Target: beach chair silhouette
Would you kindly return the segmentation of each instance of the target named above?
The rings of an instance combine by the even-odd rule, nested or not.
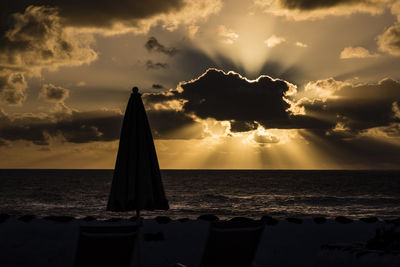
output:
[[[78,245],[75,260],[75,267],[126,267],[130,266],[131,261],[138,233],[138,226],[81,226],[80,231]]]
[[[264,229],[264,225],[262,222],[250,220],[243,221],[239,219],[240,220],[235,220],[211,223],[209,235],[206,245],[201,264],[201,267],[227,266],[246,267],[251,266],[254,257],[260,240],[261,235]]]

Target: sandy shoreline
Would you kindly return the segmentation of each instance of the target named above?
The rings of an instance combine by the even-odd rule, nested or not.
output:
[[[400,260],[400,254],[381,255],[370,251],[360,258],[344,249],[327,249],[325,245],[339,244],[348,245],[359,243],[364,244],[375,235],[376,229],[393,227],[395,221],[387,222],[375,219],[363,220],[347,220],[343,217],[328,220],[298,219],[275,220],[266,216],[263,221],[258,221],[264,226],[253,260],[252,266],[331,266],[341,264],[345,266],[354,266],[356,262],[362,266],[399,266]],[[31,216],[24,216],[19,218],[2,215],[0,219],[0,266],[73,266],[78,244],[80,229],[84,226],[120,226],[135,225],[136,223],[126,219],[102,221],[86,219],[74,219],[67,217],[49,217],[45,219]],[[179,220],[171,220],[167,217],[160,217],[156,219],[145,219],[140,228],[134,255],[135,260],[140,259],[140,266],[174,266],[177,262],[189,266],[200,266],[206,248],[212,222],[200,219],[194,220],[183,219]],[[236,218],[242,227],[252,220],[242,218]],[[375,263],[380,265],[363,265],[363,262]],[[212,215],[204,218],[213,219]]]

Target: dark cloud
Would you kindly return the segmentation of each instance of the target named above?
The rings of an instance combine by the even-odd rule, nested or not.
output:
[[[92,62],[97,58],[97,54],[90,46],[91,42],[87,40],[79,38],[76,34],[66,32],[62,25],[56,9],[47,7],[38,7],[30,6],[22,13],[18,13],[14,14],[8,18],[8,27],[2,27],[5,31],[0,32],[0,96],[2,100],[8,104],[22,104],[26,97],[25,90],[27,87],[24,76],[28,73],[37,73],[44,69],[55,69],[61,66],[76,66]]]
[[[183,112],[188,115],[192,114],[201,119],[211,118],[220,121],[230,121],[231,125],[231,131],[236,132],[250,131],[256,129],[259,123],[266,128],[295,129],[303,128],[318,129],[322,128],[327,129],[333,127],[334,123],[311,117],[304,115],[293,115],[289,110],[292,104],[286,98],[290,97],[285,95],[295,91],[295,86],[283,80],[277,79],[273,79],[268,76],[260,76],[257,80],[251,81],[234,72],[226,72],[216,69],[208,69],[205,73],[190,81],[180,83],[178,89],[173,91],[148,94],[143,95],[146,106],[151,107],[155,107],[161,105],[166,108],[174,109],[167,103],[175,100],[181,103],[183,109],[178,112]]]
[[[159,84],[153,84],[152,87],[152,89],[165,89],[165,87],[163,85]]]
[[[244,132],[251,131],[257,129],[258,125],[258,124],[253,121],[238,121],[232,120],[231,122],[230,120],[231,127],[231,131],[234,132]]]
[[[331,83],[331,87],[326,83],[327,88],[321,88],[327,90],[334,91],[331,97],[325,100],[311,100],[303,102],[301,106],[305,107],[306,113],[311,114],[314,116],[329,117],[335,123],[341,123],[352,131],[359,132],[360,130],[387,125],[398,120],[395,115],[394,110],[394,102],[400,101],[400,83],[391,79],[385,79],[376,84],[343,85],[336,89],[332,88],[336,86]]]
[[[83,28],[91,32],[110,34],[117,34],[129,32],[142,33],[148,32],[151,27],[155,25],[161,25],[169,30],[173,30],[181,23],[193,25],[199,20],[207,18],[210,15],[216,13],[220,10],[222,5],[220,0],[170,0],[166,1],[160,0],[148,0],[144,1],[136,0],[122,0],[117,2],[110,0],[101,0],[97,1],[91,0],[82,1],[74,0],[19,0],[17,1],[0,1],[0,36],[4,36],[4,34],[12,24],[9,19],[13,14],[20,13],[24,13],[27,8],[40,8],[51,9],[57,12],[50,17],[58,16],[61,19],[64,26],[72,26],[72,29]]]
[[[74,0],[70,1],[67,0],[63,1],[57,1],[57,5],[60,9],[60,15],[66,18],[68,23],[73,25],[96,26],[104,27],[111,26],[116,21],[120,21],[127,24],[136,24],[138,19],[148,18],[158,14],[167,13],[181,9],[186,3],[182,0],[176,0],[166,1],[154,0],[138,1],[124,0],[116,2],[110,0],[94,1],[95,0],[84,1]]]
[[[320,128],[306,127],[298,132],[310,143],[316,144],[321,150],[329,151],[331,156],[339,166],[353,168],[357,166],[363,168],[393,168],[400,165],[400,159],[393,156],[398,154],[400,149],[400,116],[398,116],[398,101],[400,97],[400,83],[391,79],[385,79],[378,83],[368,84],[357,84],[339,83],[333,80],[326,83],[317,80],[313,85],[317,84],[322,86],[318,89],[331,90],[332,94],[326,99],[313,99],[303,103],[308,118],[318,117],[324,119],[327,125],[320,124]]]
[[[396,1],[378,0],[277,0],[273,1],[269,0],[257,0],[255,4],[264,9],[264,12],[279,16],[285,16],[291,19],[300,20],[315,19],[322,18],[329,15],[338,16],[349,15],[355,13],[363,13],[376,14],[383,13],[386,8],[391,7]]]
[[[47,101],[52,102],[63,102],[69,95],[69,90],[59,86],[56,86],[52,84],[46,84],[42,86],[42,89],[39,95],[39,97]]]
[[[146,69],[149,70],[164,69],[166,69],[170,66],[166,63],[156,62],[154,62],[150,60],[149,59],[146,63]]]
[[[37,145],[49,145],[49,137],[62,137],[66,142],[79,143],[84,143],[98,141],[113,141],[119,139],[123,116],[119,110],[112,110],[78,111],[69,109],[72,113],[58,114],[52,114],[48,115],[44,114],[37,115],[33,114],[21,114],[11,117],[6,114],[0,108],[0,137],[1,145],[7,145],[11,141],[16,141],[21,140],[31,142]],[[202,125],[184,113],[168,110],[148,110],[148,115],[149,121],[152,127],[154,138],[159,139],[189,139],[202,137]]]
[[[183,0],[162,1],[158,0],[136,1],[124,0],[116,2],[109,0],[102,0],[98,1],[90,0],[83,1],[73,0],[61,0],[57,1],[47,0],[20,0],[18,1],[2,1],[0,5],[3,15],[11,14],[17,12],[23,12],[29,6],[39,6],[56,7],[61,17],[63,17],[67,24],[75,26],[100,27],[111,27],[116,21],[132,25],[138,24],[138,20],[148,18],[155,15],[168,13],[173,11],[177,11],[186,5]]]
[[[289,83],[282,80],[274,80],[267,76],[263,76],[254,82],[250,82],[236,73],[232,72],[226,73],[216,69],[209,69],[197,79],[192,81],[180,84],[183,91],[178,94],[178,97],[187,100],[183,107],[185,112],[192,113],[203,119],[212,118],[219,120],[258,121],[267,121],[273,123],[276,121],[287,120],[288,116],[286,111],[290,106],[283,98],[286,93],[290,90]]]
[[[206,72],[196,79],[189,82],[181,83],[182,92],[175,91],[176,98],[184,100],[183,109],[187,114],[193,114],[202,119],[213,118],[219,121],[227,120],[231,122],[233,131],[248,131],[255,128],[255,121],[267,128],[294,129],[305,128],[323,128],[332,126],[332,123],[328,123],[319,119],[301,115],[292,115],[288,110],[292,105],[284,98],[291,90],[295,90],[295,86],[283,80],[278,79],[274,79],[268,76],[260,76],[257,80],[251,81],[234,72],[230,72],[226,73],[220,70],[214,69],[208,69]]]
[[[62,136],[67,142],[82,143],[96,141],[109,141],[119,139],[119,131],[122,120],[122,115],[120,112],[111,110],[99,110],[97,111],[82,112],[74,111],[70,114],[65,114],[61,116],[23,114],[13,118],[3,117],[3,122],[0,126],[0,138],[10,141],[24,140],[32,142],[39,145],[46,145],[50,136]]]
[[[23,13],[14,14],[10,20],[11,22],[10,26],[2,36],[0,43],[0,61],[3,67],[14,69],[19,69],[27,71],[33,71],[44,67],[55,68],[64,65],[79,65],[93,61],[97,58],[97,54],[90,46],[90,42],[80,38],[74,34],[66,33],[57,12],[55,8],[29,6]]]
[[[178,53],[178,49],[171,47],[170,48],[166,47],[160,43],[159,42],[155,37],[150,37],[147,42],[146,41],[145,47],[149,52],[153,52],[153,51],[165,54],[169,56],[173,56],[177,54]]]
[[[340,5],[345,5],[364,4],[368,4],[372,2],[368,0],[280,0],[281,5],[286,8],[291,9],[310,10],[333,7]]]

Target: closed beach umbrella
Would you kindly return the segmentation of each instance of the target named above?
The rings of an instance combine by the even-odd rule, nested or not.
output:
[[[138,218],[141,210],[165,210],[169,209],[163,186],[157,157],[151,132],[147,117],[142,100],[137,87],[134,87],[126,109],[121,132],[119,146],[110,194],[107,206],[107,210],[116,212],[129,211],[136,211]]]

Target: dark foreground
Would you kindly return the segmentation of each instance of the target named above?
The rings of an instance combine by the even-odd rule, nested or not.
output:
[[[384,221],[373,218],[354,220],[343,217],[332,219],[319,218],[302,220],[293,218],[276,220],[270,217],[265,217],[261,220],[255,220],[239,217],[226,221],[218,221],[215,216],[203,216],[196,220],[185,219],[173,220],[167,217],[158,217],[154,219],[147,219],[141,222],[125,219],[111,219],[107,221],[99,221],[92,217],[80,219],[64,216],[41,218],[33,216],[12,217],[0,215],[0,267],[15,266],[91,266],[142,266],[297,266],[400,266],[399,235],[398,220]],[[377,229],[383,229],[377,234]]]

